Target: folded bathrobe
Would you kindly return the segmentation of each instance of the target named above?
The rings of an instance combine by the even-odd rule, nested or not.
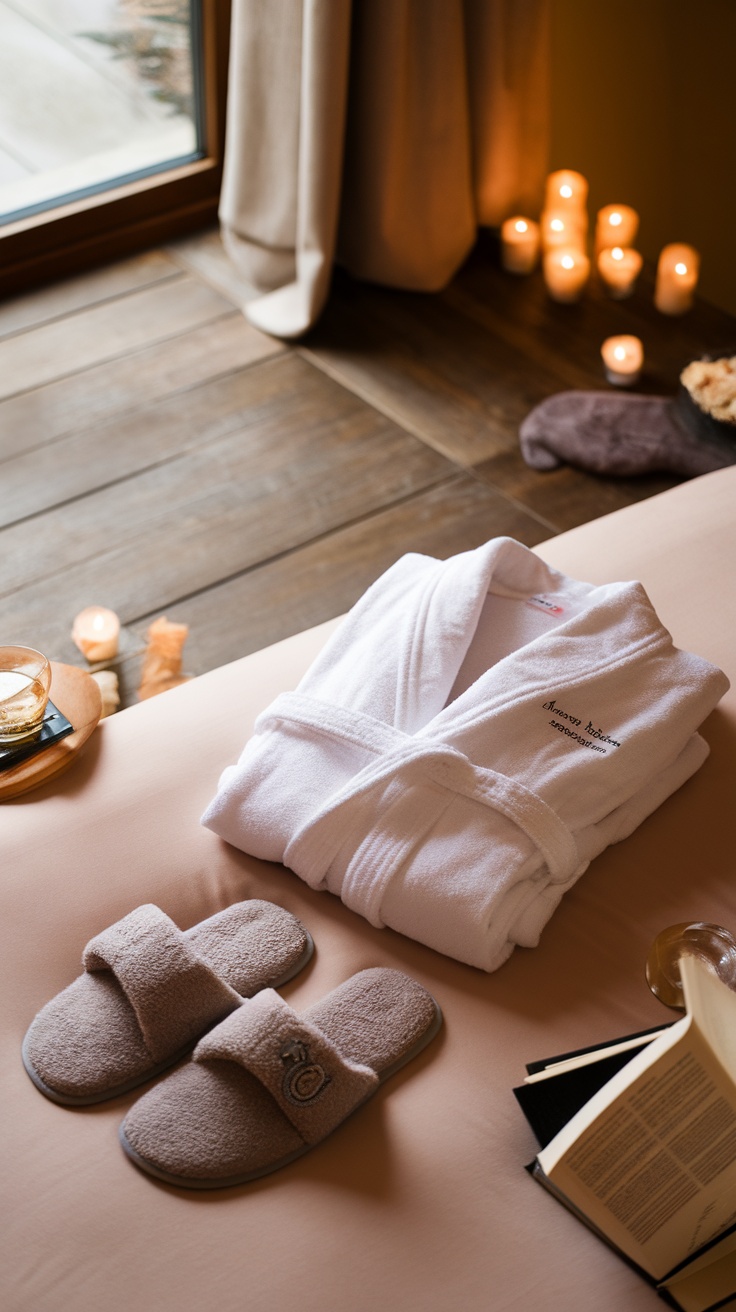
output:
[[[533,946],[561,897],[600,851],[629,834],[703,763],[709,747],[696,730],[729,686],[725,674],[701,658],[675,648],[639,582],[595,586],[565,577],[511,538],[501,538],[445,561],[414,554],[403,557],[371,587],[338,628],[295,691],[282,693],[260,716],[238,763],[226,769],[202,822],[230,843],[257,857],[286,864],[313,888],[329,890],[376,926],[390,926],[448,955],[491,972],[519,945]]]

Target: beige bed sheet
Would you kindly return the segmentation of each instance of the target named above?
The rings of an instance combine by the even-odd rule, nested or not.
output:
[[[510,1310],[637,1312],[662,1306],[642,1280],[534,1183],[523,1170],[536,1146],[510,1091],[531,1059],[606,1039],[668,1018],[646,988],[642,968],[651,939],[666,924],[695,917],[736,927],[736,693],[732,691],[704,727],[713,752],[701,771],[629,839],[601,855],[563,902],[534,951],[521,951],[490,977],[392,933],[373,929],[329,895],[314,893],[286,870],[259,862],[225,846],[197,822],[224,765],[236,758],[258,710],[296,682],[332,628],[326,624],[105,721],[74,768],[56,783],[0,808],[2,1025],[2,1239],[0,1245],[0,1304],[6,1312],[166,1312],[170,1309],[222,1312],[424,1312]],[[20,1039],[37,1009],[78,973],[81,948],[93,934],[143,901],[156,901],[184,928],[239,898],[268,897],[300,915],[315,936],[316,957],[283,994],[299,1009],[357,970],[370,965],[395,965],[417,977],[439,999],[446,1021],[441,1036],[318,1149],[279,1173],[247,1186],[205,1194],[181,1192],[140,1175],[117,1146],[117,1127],[135,1094],[91,1109],[69,1110],[48,1102],[35,1090],[20,1065]],[[640,577],[675,640],[722,666],[736,684],[736,467],[577,529],[537,549],[550,563],[589,581]]]

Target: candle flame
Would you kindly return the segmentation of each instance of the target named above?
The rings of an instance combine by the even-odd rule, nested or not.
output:
[[[675,266],[675,273],[682,276],[688,272],[688,269],[686,264],[682,262],[678,262]]]
[[[104,617],[99,613],[94,616],[92,623],[93,629],[97,631],[101,630],[104,626]]]
[[[570,269],[574,267],[575,261],[573,256],[569,254],[566,254],[562,257],[560,262],[563,268]]]
[[[613,352],[615,359],[622,361],[626,359],[626,348],[620,345],[615,347]]]
[[[521,219],[516,222],[515,227],[515,231],[522,233],[527,231],[528,226],[525,220]]]
[[[621,213],[616,211],[612,213],[609,217],[609,223],[613,226],[619,226],[622,222],[622,217]]]
[[[612,258],[618,261],[622,260],[624,257],[624,252],[622,248],[618,247],[614,247],[611,252]]]
[[[563,231],[565,226],[563,220],[556,218],[551,220],[550,224],[550,228],[555,231]]]
[[[569,184],[563,184],[560,188],[560,195],[565,198],[571,198],[573,193],[572,188]]]

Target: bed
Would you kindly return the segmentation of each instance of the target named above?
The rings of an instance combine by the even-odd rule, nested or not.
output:
[[[424,1312],[528,1309],[644,1312],[662,1305],[649,1285],[532,1181],[524,1169],[537,1147],[511,1092],[529,1061],[652,1026],[670,1017],[647,989],[643,969],[650,943],[663,927],[686,919],[714,921],[736,930],[736,689],[729,692],[702,728],[712,752],[701,770],[622,843],[606,850],[562,901],[534,950],[520,950],[494,975],[460,964],[390,930],[375,929],[327,893],[315,893],[286,869],[245,856],[198,823],[224,766],[236,759],[257,713],[282,690],[293,688],[335,625],[333,620],[104,720],[68,772],[0,808],[2,840],[2,1196],[2,1306],[9,1312],[216,1309],[220,1312],[365,1312],[377,1308]],[[279,1172],[247,1185],[208,1192],[184,1191],[144,1176],[123,1156],[117,1128],[137,1093],[84,1109],[57,1106],[37,1093],[20,1064],[21,1038],[37,1010],[79,973],[81,950],[90,937],[141,903],[156,902],[184,929],[237,900],[266,897],[295,913],[310,929],[317,949],[311,962],[282,992],[300,1010],[364,966],[396,966],[424,984],[441,1004],[445,1024],[438,1037],[320,1146]],[[638,577],[677,644],[705,656],[736,681],[736,467],[703,477],[552,539],[535,549],[553,566],[593,582]]]

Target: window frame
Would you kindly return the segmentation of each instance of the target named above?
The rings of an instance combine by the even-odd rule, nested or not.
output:
[[[224,145],[231,0],[202,0],[200,32],[202,44],[201,58],[204,155],[191,162],[69,202],[0,227],[0,293],[13,293],[135,252],[199,229],[216,220],[222,175]]]

